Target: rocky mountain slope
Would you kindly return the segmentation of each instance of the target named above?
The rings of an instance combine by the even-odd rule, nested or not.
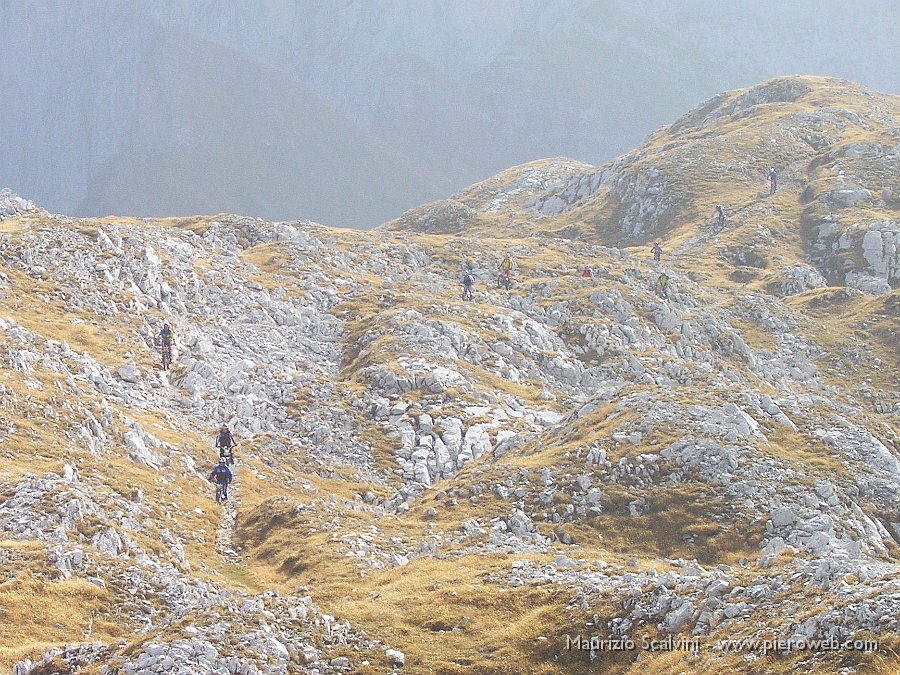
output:
[[[720,95],[604,168],[557,158],[514,168],[370,232],[339,230],[304,221],[273,223],[230,215],[161,219],[80,219],[48,213],[9,193],[0,194],[0,400],[0,664],[23,673],[562,672],[893,672],[900,647],[900,474],[896,175],[899,101],[835,80],[794,77]],[[239,436],[236,488],[224,509],[216,505],[206,476],[214,460],[212,432],[225,419]],[[175,329],[177,345],[173,369],[161,372],[153,338],[165,318]],[[510,292],[495,285],[497,264],[507,252],[516,263]],[[457,279],[468,264],[478,278],[474,301],[462,302]],[[778,166],[783,185],[769,197],[762,170]],[[710,231],[714,203],[728,207],[725,230]],[[662,271],[671,279],[665,298],[653,290]],[[658,239],[665,251],[654,263],[647,246]]]

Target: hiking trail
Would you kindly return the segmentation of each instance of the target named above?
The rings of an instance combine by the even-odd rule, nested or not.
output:
[[[238,565],[242,564],[242,560],[239,554],[235,551],[232,540],[236,525],[238,496],[237,482],[235,479],[229,486],[229,498],[223,502],[222,515],[216,533],[215,549],[226,563]]]

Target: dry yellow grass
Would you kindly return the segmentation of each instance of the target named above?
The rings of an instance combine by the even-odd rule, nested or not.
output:
[[[866,296],[857,291],[841,288],[822,288],[808,291],[785,299],[786,305],[801,312],[806,322],[806,329],[815,335],[816,340],[832,353],[839,353],[841,348],[850,346],[848,338],[853,338],[870,349],[886,364],[876,368],[869,360],[844,370],[842,376],[856,370],[862,370],[866,376],[874,377],[877,382],[888,389],[896,388],[896,373],[900,366],[900,350],[897,339],[900,334],[900,289],[878,297]]]
[[[262,274],[257,277],[276,283],[278,279],[291,274],[290,266],[292,261],[289,249],[284,243],[271,243],[256,246],[241,253],[241,259],[255,266]]]
[[[0,312],[13,317],[20,325],[48,339],[66,342],[73,350],[87,353],[108,367],[114,367],[132,361],[145,367],[152,367],[157,356],[147,349],[137,333],[137,318],[124,312],[115,317],[98,317],[90,312],[69,307],[58,297],[57,288],[52,282],[32,279],[18,270],[8,270],[7,274],[12,282],[10,292],[0,296]]]
[[[795,432],[781,424],[770,422],[765,430],[768,443],[762,448],[765,453],[773,457],[785,460],[792,465],[804,466],[811,476],[826,475],[833,475],[839,477],[848,477],[849,473],[844,457],[837,451],[829,447],[817,439]]]
[[[0,233],[9,234],[19,234],[31,226],[31,219],[19,217],[15,217],[0,221]]]
[[[171,227],[188,230],[198,235],[202,236],[208,229],[211,222],[215,220],[215,217],[203,216],[187,217],[161,218],[152,220],[154,225],[165,227]]]
[[[0,669],[7,673],[14,662],[28,657],[37,658],[52,647],[67,643],[77,643],[87,638],[90,625],[90,640],[113,641],[127,635],[130,630],[129,624],[102,619],[94,620],[93,615],[111,614],[114,600],[109,592],[83,579],[56,580],[36,577],[31,571],[19,570],[0,583]],[[11,543],[0,541],[0,548],[7,548]],[[32,555],[43,556],[40,550],[31,550]]]
[[[487,574],[502,574],[514,558],[509,556],[432,558],[415,559],[406,566],[371,572],[361,577],[355,565],[329,553],[330,536],[302,517],[280,524],[278,514],[269,514],[255,522],[251,516],[244,524],[247,538],[242,541],[252,552],[254,577],[269,585],[277,585],[290,590],[299,585],[314,590],[317,603],[327,611],[374,635],[406,653],[406,668],[412,672],[560,672],[551,666],[537,663],[530,654],[539,635],[554,638],[573,624],[565,619],[564,607],[570,595],[555,587],[511,589],[486,579]],[[273,528],[258,537],[259,528]]]

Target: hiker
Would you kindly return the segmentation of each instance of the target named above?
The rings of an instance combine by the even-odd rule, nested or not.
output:
[[[470,267],[462,277],[461,284],[463,288],[463,300],[473,300],[473,289],[475,280]]]
[[[503,285],[509,290],[511,283],[511,274],[512,262],[510,256],[507,254],[499,265],[500,275],[498,279],[498,286]]]
[[[160,332],[155,339],[155,343],[161,347],[161,353],[162,367],[165,371],[169,368],[172,358],[172,349],[175,341],[174,334],[168,322],[165,322]]]
[[[658,296],[663,298],[667,298],[667,290],[669,282],[669,278],[667,274],[661,273],[658,277],[655,284],[655,290]]]
[[[777,173],[774,167],[771,167],[768,173],[768,177],[770,184],[770,194],[774,194],[777,189]]]
[[[651,250],[653,254],[654,261],[660,261],[662,252],[659,242],[655,242]]]
[[[723,230],[725,223],[725,214],[723,206],[721,204],[717,204],[715,208],[717,215],[717,230]]]
[[[219,457],[226,460],[228,465],[233,466],[234,462],[233,448],[238,444],[227,425],[223,422],[216,435],[215,446],[219,451]]]
[[[592,279],[593,277],[593,272],[591,268],[589,266],[585,265],[582,271],[581,275],[583,279]]]
[[[157,337],[159,342],[170,346],[174,344],[174,333],[169,323],[165,322]]]
[[[233,475],[226,463],[224,458],[220,458],[209,475],[208,479],[217,483],[217,491],[221,490],[223,501],[228,499],[227,491],[228,485],[233,479]]]

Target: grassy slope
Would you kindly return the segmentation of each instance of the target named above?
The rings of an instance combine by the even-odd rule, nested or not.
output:
[[[560,650],[567,634],[588,631],[585,611],[569,607],[575,590],[552,585],[511,588],[498,580],[516,558],[550,563],[551,556],[495,554],[417,558],[405,566],[364,572],[341,548],[330,528],[339,523],[342,532],[362,532],[375,524],[386,547],[392,536],[412,543],[453,531],[469,518],[489,519],[505,513],[506,506],[489,494],[474,504],[464,497],[429,518],[426,510],[444,493],[477,480],[492,484],[523,468],[566,467],[577,448],[609,435],[622,420],[607,420],[611,408],[597,411],[539,450],[531,443],[494,464],[487,456],[455,478],[435,486],[404,516],[377,517],[372,511],[349,507],[367,489],[385,495],[384,487],[361,482],[328,480],[299,466],[287,481],[271,470],[253,447],[243,449],[247,467],[270,479],[265,481],[243,471],[238,543],[244,547],[246,565],[227,565],[213,551],[212,538],[219,513],[197,482],[177,477],[168,485],[159,484],[156,473],[125,460],[123,451],[99,461],[83,447],[61,445],[76,417],[37,424],[35,414],[52,396],[54,374],[37,369],[33,376],[45,385],[42,391],[28,385],[20,373],[5,372],[3,383],[17,394],[18,402],[3,412],[18,430],[4,441],[0,480],[12,482],[24,473],[61,472],[62,462],[76,463],[83,474],[105,490],[141,487],[160,522],[189,539],[203,529],[209,535],[186,546],[195,573],[249,590],[309,588],[324,611],[351,622],[406,653],[409,672],[590,672],[653,673],[702,672],[706,666],[679,652],[646,654],[636,663],[630,654],[603,654],[598,664]],[[628,264],[590,248],[584,242],[552,243],[529,235],[539,230],[577,229],[587,238],[608,241],[598,222],[614,227],[615,206],[603,190],[595,201],[557,219],[542,219],[525,228],[519,202],[497,213],[479,215],[478,225],[489,229],[495,239],[475,230],[462,236],[394,234],[393,243],[412,241],[446,270],[446,289],[435,294],[402,280],[379,300],[371,294],[340,304],[334,311],[348,320],[348,342],[401,309],[428,307],[430,314],[478,331],[480,314],[492,311],[487,301],[463,309],[457,301],[454,274],[478,247],[499,260],[501,250],[514,250],[522,282],[512,292],[519,295],[554,282],[547,304],[559,299],[580,303],[591,290],[569,277],[584,259],[606,267],[610,275],[598,283],[630,292],[620,278]],[[713,164],[695,174],[679,172],[683,214],[664,235],[667,252],[699,235],[716,200],[741,208],[761,203],[758,209],[733,217],[731,228],[718,237],[703,237],[676,261],[705,285],[708,301],[727,308],[740,290],[766,291],[773,273],[762,267],[750,281],[736,289],[727,250],[751,246],[761,225],[771,229],[776,242],[766,253],[779,266],[803,259],[800,186],[790,182],[772,199],[763,199],[764,184],[756,169],[726,181]],[[647,490],[651,512],[620,526],[632,493],[622,486],[606,490],[606,513],[592,522],[565,526],[578,543],[577,557],[621,564],[636,554],[640,568],[667,569],[670,557],[696,558],[709,567],[754,555],[760,523],[710,524],[710,515],[722,505],[700,484],[684,484],[675,490]],[[83,640],[93,611],[92,640],[128,639],[132,626],[116,620],[115,607],[126,591],[59,579],[46,565],[43,546],[30,541],[0,541],[2,580],[0,590],[0,668],[55,645]],[[897,364],[897,292],[875,299],[822,288],[784,300],[800,317],[800,329],[835,356],[833,382],[840,384],[846,370],[841,354],[858,339],[886,364]],[[0,313],[52,339],[62,339],[111,368],[134,358],[140,368],[151,368],[155,356],[136,347],[135,328],[124,315],[110,323],[64,313],[51,285],[7,270],[12,283],[0,302]],[[300,268],[285,244],[269,244],[245,252],[244,259],[258,267],[258,282],[302,295],[295,279]],[[799,443],[790,433],[769,431],[769,454],[817,469],[835,471],[835,459]],[[139,420],[156,435],[204,461],[209,439],[144,410]],[[369,361],[349,357],[340,376],[347,387],[362,386],[357,377],[362,365],[390,362],[403,352],[403,343],[386,334]],[[720,129],[734,155],[754,154],[766,130],[737,119]],[[737,656],[716,666],[749,672],[791,672],[803,655],[749,664]],[[486,389],[511,393],[533,402],[536,391],[473,368],[466,373]],[[340,249],[361,252],[382,236],[322,230]],[[839,654],[832,665],[851,665],[857,658],[874,672],[892,673],[890,657],[883,654]],[[891,371],[865,362],[853,367],[878,390],[890,391]],[[665,129],[649,141],[657,165],[679,156]],[[205,218],[162,221],[153,226],[205,230]],[[770,337],[751,324],[738,326],[748,343],[764,346]],[[390,464],[393,438],[373,438],[383,467]],[[486,199],[494,185],[480,185],[462,196],[476,205]],[[772,149],[755,157],[758,166],[790,160]],[[613,605],[592,607],[605,621],[621,611]],[[14,237],[24,229],[21,222],[5,221],[0,228]],[[661,435],[630,451],[636,453],[672,440]],[[703,151],[721,155],[721,139],[709,138]],[[686,547],[683,535],[696,534],[699,546]],[[297,483],[313,485],[318,492],[298,493]],[[631,251],[648,258],[645,241]],[[338,498],[335,507],[325,506],[329,494]],[[793,103],[772,108],[773,118]],[[85,236],[93,236],[93,224],[84,223]],[[142,546],[161,548],[148,537]],[[167,509],[175,494],[179,509]]]
[[[567,634],[578,632],[589,617],[568,607],[574,589],[532,587],[509,589],[490,577],[522,558],[548,562],[547,556],[494,554],[479,556],[416,559],[405,567],[362,573],[356,565],[327,551],[331,537],[320,528],[334,516],[307,514],[299,521],[291,518],[293,500],[277,507],[269,503],[242,519],[240,531],[256,579],[291,591],[297,583],[315,590],[328,609],[405,650],[412,672],[462,672],[470,667],[482,672],[586,672],[596,668],[569,654],[557,653]],[[636,553],[642,566],[666,569],[665,558],[697,558],[703,565],[731,564],[756,555],[762,522],[714,524],[712,516],[721,510],[720,500],[701,484],[687,484],[675,489],[642,490],[651,504],[649,514],[635,519],[627,516],[629,502],[637,492],[615,486],[604,490],[607,512],[595,521],[565,527],[579,544],[578,557],[622,563]],[[496,464],[486,457],[455,478],[430,488],[406,516],[376,519],[346,510],[339,518],[343,528],[362,532],[369,523],[376,525],[385,536],[425,537],[433,530],[450,533],[471,517],[485,522],[506,512],[506,506],[488,497],[473,505],[462,499],[457,507],[448,507],[441,494],[472,483],[474,473],[490,486],[522,468],[564,467],[573,460],[566,454],[610,434],[621,421],[603,423],[610,410],[600,411],[570,429],[569,440],[515,452]],[[529,285],[556,281],[556,292],[545,303],[564,297],[575,306],[592,290],[573,279],[535,274],[569,275],[570,250],[531,246],[524,240],[486,240],[487,249],[518,248],[516,261],[524,281],[512,293],[527,294]],[[388,304],[361,297],[336,311],[350,319],[348,342],[372,325],[382,324],[388,316],[409,307],[436,307],[455,304],[453,296],[426,294],[400,282]],[[812,471],[843,472],[840,460],[824,447],[811,448],[786,430],[768,428],[768,455],[806,466]],[[412,240],[450,270],[459,269],[473,245],[460,237],[429,235]],[[350,361],[342,374],[352,380],[363,364],[386,363],[404,353],[402,342],[386,334],[372,351],[375,361]],[[667,654],[644,657],[642,668],[661,673],[685,669],[684,659]],[[512,383],[492,379],[483,371],[468,370],[487,389],[498,387],[522,394]],[[626,672],[632,661],[621,655],[606,655],[603,665],[611,672]],[[476,331],[465,307],[457,307],[453,319]],[[728,293],[710,288],[710,302],[728,305]],[[625,265],[612,259],[601,259],[613,278]],[[444,504],[433,519],[426,512],[437,498]],[[790,672],[799,659],[786,657],[779,666]],[[267,264],[283,258],[270,248],[263,258]],[[878,300],[857,311],[877,314]],[[658,449],[668,439],[661,437],[645,441]],[[737,657],[716,664],[737,667]],[[627,288],[607,279],[602,287]],[[693,534],[697,543],[688,547],[683,540]],[[539,525],[544,534],[552,536],[551,527]],[[809,326],[809,335],[819,335],[816,325]],[[628,528],[621,528],[622,518],[628,518]]]

